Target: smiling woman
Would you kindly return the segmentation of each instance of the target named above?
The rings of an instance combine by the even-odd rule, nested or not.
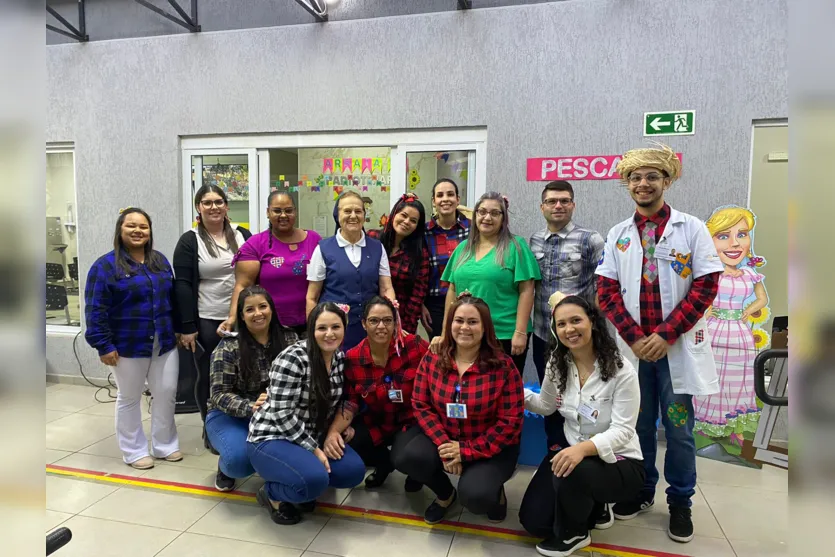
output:
[[[362,304],[368,299],[377,294],[396,301],[387,254],[379,241],[366,236],[363,227],[365,220],[365,207],[361,195],[351,190],[346,190],[338,198],[334,208],[334,217],[338,229],[335,235],[320,242],[313,253],[308,269],[307,311],[309,315],[319,302],[332,302],[345,304],[349,307],[347,324],[342,349],[347,350],[357,345],[366,336],[362,326]]]

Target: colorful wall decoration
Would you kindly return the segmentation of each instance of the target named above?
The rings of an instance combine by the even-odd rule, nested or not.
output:
[[[753,242],[756,217],[750,210],[737,206],[726,206],[716,209],[706,223],[724,267],[717,296],[705,316],[711,338],[711,343],[720,383],[720,394],[694,398],[696,446],[699,456],[747,466],[758,466],[741,457],[743,444],[752,440],[757,429],[762,406],[754,393],[754,361],[758,353],[769,346],[770,336],[762,327],[769,317],[768,298],[763,276],[757,270],[765,265],[766,260],[755,255]]]

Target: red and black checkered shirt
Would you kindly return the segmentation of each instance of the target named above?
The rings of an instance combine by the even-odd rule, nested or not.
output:
[[[712,303],[717,293],[720,273],[713,273],[694,279],[687,294],[664,320],[659,281],[657,277],[651,283],[642,276],[640,294],[640,327],[626,308],[618,281],[604,276],[598,276],[598,297],[600,306],[626,343],[630,345],[644,337],[656,333],[672,345],[682,335],[692,328]],[[661,238],[671,215],[670,207],[666,203],[656,214],[646,217],[636,212],[635,219],[639,237],[643,237],[643,232],[647,222],[651,221],[657,225],[655,238]],[[645,250],[642,262],[642,269],[647,263]]]
[[[417,275],[413,281],[409,267],[412,259],[402,250],[388,255],[392,283],[395,294],[399,304],[399,311],[403,329],[407,332],[413,334],[417,332],[417,323],[421,316],[423,301],[429,287],[430,267],[430,253],[425,246],[422,253],[422,259]],[[381,230],[373,230],[368,232],[368,236],[379,240],[382,232]]]
[[[502,365],[493,369],[484,369],[478,360],[459,381],[458,371],[453,361],[453,369],[442,369],[438,355],[428,352],[418,367],[412,399],[416,419],[423,431],[437,446],[454,440],[459,442],[461,461],[469,461],[490,458],[503,450],[520,442],[524,413],[524,396],[522,379],[509,356],[501,355]],[[447,418],[446,405],[457,401],[466,405],[467,419]],[[460,385],[460,392],[456,398],[456,385]]]
[[[388,361],[384,369],[374,363],[367,338],[346,353],[346,360],[344,373],[346,382],[345,391],[349,399],[357,405],[362,413],[356,419],[362,419],[369,431],[375,445],[380,445],[394,434],[414,424],[412,401],[412,394],[417,368],[428,349],[428,343],[419,337],[410,334],[404,337],[399,357],[393,344],[390,347]],[[402,390],[402,403],[392,402],[388,396],[388,389]]]

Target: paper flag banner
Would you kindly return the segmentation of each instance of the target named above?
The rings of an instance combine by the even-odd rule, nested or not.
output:
[[[290,187],[290,182],[288,181],[284,181],[283,185],[285,188]]]
[[[460,176],[463,180],[467,180],[468,178],[468,172],[466,169],[461,171]]]
[[[332,174],[333,172],[333,159],[329,158],[327,158],[323,160],[323,174]]]
[[[296,186],[290,188],[290,191],[295,192],[299,191],[298,190],[298,187]]]
[[[332,198],[335,202],[338,199],[339,195],[334,189],[333,194],[333,198]]]
[[[386,168],[386,172],[390,174],[391,172],[391,158],[388,158],[386,159],[387,163]]]
[[[354,186],[358,186],[359,184],[359,180],[357,179],[353,179],[353,184]]]
[[[347,176],[348,180],[353,180],[353,176],[354,175],[350,174]]]
[[[352,158],[344,158],[342,161],[342,165],[341,169],[343,173],[352,171]]]
[[[312,181],[309,181],[309,179],[306,183],[307,187],[312,187]]]
[[[299,180],[297,185],[299,186],[303,185],[303,182],[300,180]]]
[[[362,186],[362,191],[364,192],[368,191],[368,186]]]
[[[387,187],[385,186],[384,185],[381,189],[381,191],[385,192],[387,191]]]
[[[382,160],[379,158],[374,158],[372,162],[372,172],[374,171],[378,171],[382,172]]]
[[[372,175],[371,179],[376,181],[377,179],[377,177],[375,173],[374,175]]]
[[[302,175],[301,179],[304,181],[307,181],[308,180],[308,176],[306,175]]]
[[[353,159],[353,171],[357,173],[361,173],[361,170],[362,160],[358,158],[354,158],[356,159]]]
[[[338,193],[342,193],[343,191],[343,187],[341,186],[335,186],[334,189],[335,192]]]
[[[443,153],[440,158],[444,160],[444,162],[448,162],[449,157],[449,153]]]
[[[333,180],[329,180],[327,183],[328,186],[333,186]]]
[[[285,177],[284,175],[280,175],[279,177],[279,181],[285,181]]]
[[[342,170],[342,159],[340,158],[334,158],[333,166],[334,172],[335,173],[340,173]]]
[[[362,163],[361,172],[364,173],[371,173],[372,171],[372,159],[370,158],[364,158],[362,159]]]
[[[277,191],[277,188],[275,187],[271,187],[271,190],[269,191],[273,192]]]

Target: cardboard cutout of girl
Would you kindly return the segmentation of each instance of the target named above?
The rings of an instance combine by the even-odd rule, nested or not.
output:
[[[760,327],[768,318],[768,296],[763,281],[765,277],[756,271],[766,263],[764,259],[755,255],[753,249],[753,233],[757,218],[750,210],[737,206],[719,207],[706,222],[719,256],[725,268],[721,276],[717,295],[712,306],[705,314],[720,383],[720,393],[704,397],[694,397],[696,443],[700,455],[738,463],[744,437],[752,438],[756,431],[761,411],[754,391],[754,361],[759,351],[767,347],[770,335]]]

